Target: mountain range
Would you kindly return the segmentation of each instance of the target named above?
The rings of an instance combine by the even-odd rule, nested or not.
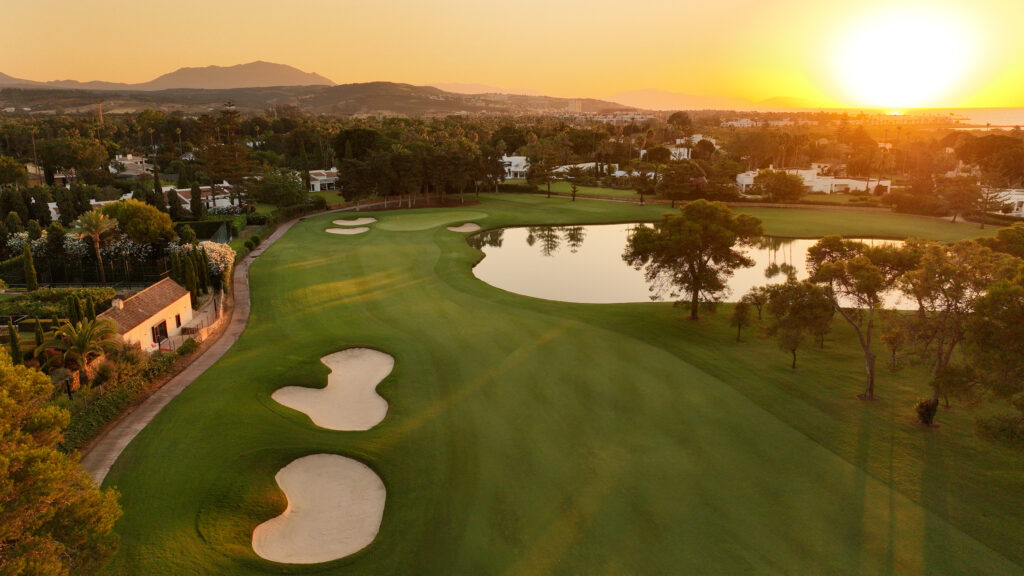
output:
[[[229,67],[211,66],[198,68],[186,67],[163,75],[148,82],[132,84],[101,81],[82,82],[74,80],[59,80],[43,82],[20,79],[0,73],[0,87],[51,88],[108,91],[154,91],[174,89],[228,89],[285,86],[334,86],[334,81],[315,73],[308,73],[287,65],[258,61]]]

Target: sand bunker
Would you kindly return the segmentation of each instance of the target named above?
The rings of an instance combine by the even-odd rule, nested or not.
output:
[[[478,224],[469,222],[471,223],[465,223],[459,226],[446,227],[448,230],[454,232],[465,233],[478,232],[481,228]]]
[[[360,234],[368,231],[370,229],[367,227],[359,227],[355,228],[330,228],[325,231],[332,234],[347,235],[351,235]]]
[[[377,218],[367,217],[357,218],[359,219],[345,220],[334,220],[333,224],[341,226],[365,226],[365,225],[377,222]]]
[[[307,414],[316,425],[327,429],[351,431],[370,429],[384,419],[388,406],[387,402],[375,392],[375,387],[393,370],[394,360],[390,355],[375,350],[363,348],[352,348],[323,357],[321,361],[332,370],[326,388],[320,389],[292,386],[279,389],[272,394],[272,398],[281,404]]]
[[[350,555],[368,546],[378,533],[384,512],[386,492],[383,482],[371,469],[361,462],[341,456],[329,454],[315,454],[295,460],[278,472],[275,479],[289,501],[283,514],[257,526],[253,532],[252,546],[258,556],[274,562],[296,564],[310,564],[331,561]]]

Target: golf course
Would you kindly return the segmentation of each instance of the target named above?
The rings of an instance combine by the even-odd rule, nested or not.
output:
[[[250,271],[252,308],[247,329],[225,356],[169,404],[128,446],[103,483],[121,492],[120,548],[104,575],[181,574],[470,575],[611,574],[1024,574],[1024,455],[977,437],[974,418],[989,406],[940,408],[936,429],[916,425],[913,404],[929,393],[927,366],[912,364],[891,372],[880,359],[875,402],[858,401],[864,382],[862,356],[851,329],[837,318],[822,348],[806,345],[796,370],[789,369],[789,355],[751,325],[737,343],[726,305],[695,323],[671,303],[575,304],[535,299],[499,290],[474,277],[472,270],[483,254],[466,242],[473,222],[485,230],[508,226],[619,223],[657,220],[669,207],[536,195],[488,194],[458,207],[315,215],[298,222],[253,262]],[[286,518],[306,478],[298,466],[314,455],[336,455],[325,464],[362,479],[385,504],[368,506],[369,544],[335,560],[283,564],[266,558],[291,558],[278,539],[254,551],[254,529],[278,517]],[[804,209],[734,208],[761,218],[768,235],[809,238],[831,234],[887,238],[920,237],[949,242],[994,233],[993,229],[917,216]],[[330,388],[347,368],[331,356],[353,348],[383,359],[358,385],[380,417],[336,423],[318,404],[347,396]],[[324,509],[350,504],[339,495],[320,494]],[[365,231],[350,234],[338,218],[356,219]],[[317,510],[317,493],[303,493],[302,508]],[[288,466],[288,491],[274,478]],[[326,390],[313,397],[291,387]]]

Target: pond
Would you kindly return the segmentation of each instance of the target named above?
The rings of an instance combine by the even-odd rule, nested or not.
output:
[[[622,258],[631,230],[640,224],[518,227],[485,231],[469,237],[470,244],[485,252],[485,258],[473,269],[476,277],[500,289],[536,298],[577,303],[609,303],[671,301],[670,297],[653,294],[643,272],[627,264]],[[788,272],[800,279],[807,278],[806,259],[807,251],[818,240],[765,237],[755,246],[744,252],[757,263],[752,267],[737,269],[730,281],[725,301],[736,301],[754,287],[786,281]],[[910,309],[917,307],[898,294],[891,294],[886,299],[887,306]],[[901,243],[893,240],[857,239],[872,244]]]

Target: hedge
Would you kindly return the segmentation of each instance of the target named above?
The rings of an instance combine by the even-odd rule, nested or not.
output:
[[[498,192],[519,193],[535,193],[539,192],[538,186],[530,184],[514,183],[498,183],[497,188]]]
[[[65,300],[69,296],[76,296],[84,302],[91,296],[96,306],[96,312],[99,313],[109,308],[110,302],[116,295],[116,291],[109,287],[92,287],[88,288],[42,288],[36,291],[23,293],[0,301],[0,316],[9,315],[25,315],[42,319],[46,319],[55,316],[67,319],[68,313]]]

